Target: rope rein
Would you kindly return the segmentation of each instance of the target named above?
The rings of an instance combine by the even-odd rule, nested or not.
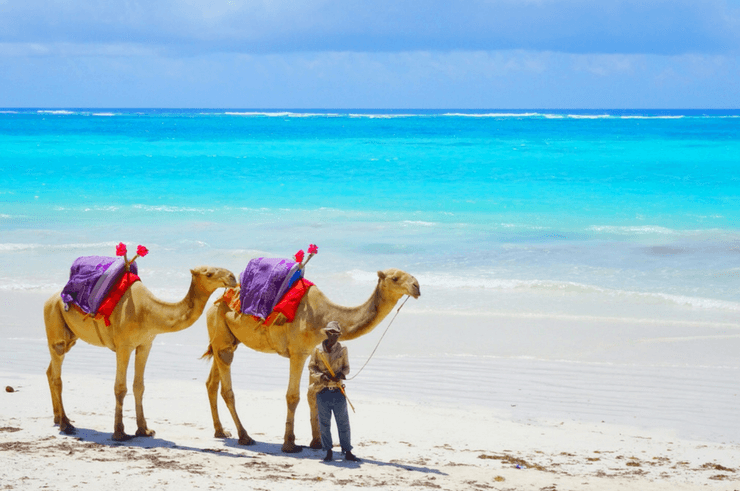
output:
[[[367,365],[374,355],[384,337],[397,316],[401,309],[405,304],[409,297],[407,294],[406,298],[402,304],[398,308],[395,314],[386,328],[375,347],[366,361],[359,371],[355,373],[352,377],[348,378],[347,381],[352,380],[358,376]]]

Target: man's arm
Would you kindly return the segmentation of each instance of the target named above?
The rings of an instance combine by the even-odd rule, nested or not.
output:
[[[329,381],[331,377],[320,368],[317,354],[319,348],[316,348],[313,353],[310,360],[309,365],[309,375],[311,380],[319,379],[325,381]],[[321,367],[324,367],[323,363],[321,363]]]
[[[337,380],[342,379],[346,379],[346,377],[350,371],[348,352],[347,348],[343,346],[342,349],[341,362],[340,369],[335,373]]]

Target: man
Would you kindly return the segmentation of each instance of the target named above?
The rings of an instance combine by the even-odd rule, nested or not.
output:
[[[343,381],[350,370],[347,349],[338,342],[341,332],[341,327],[339,323],[331,320],[323,330],[327,338],[313,352],[309,365],[311,392],[316,393],[322,448],[326,451],[325,462],[333,460],[331,428],[331,414],[334,413],[339,435],[341,447],[345,455],[345,460],[356,462],[360,460],[351,452],[352,447],[350,433],[350,428],[346,397],[343,391]]]

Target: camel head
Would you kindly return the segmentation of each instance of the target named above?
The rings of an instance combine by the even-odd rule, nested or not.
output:
[[[198,284],[205,291],[212,292],[222,287],[230,288],[237,285],[236,279],[233,273],[228,270],[222,268],[205,266],[201,266],[191,269],[192,278],[194,283]]]
[[[378,271],[379,282],[378,287],[385,293],[396,298],[400,298],[404,295],[408,295],[418,299],[420,295],[420,289],[419,284],[415,277],[399,269],[390,268],[383,271]]]

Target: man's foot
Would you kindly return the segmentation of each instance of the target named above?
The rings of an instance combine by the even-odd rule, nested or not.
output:
[[[347,461],[358,462],[361,460],[355,456],[351,451],[347,451],[345,454],[345,460]]]
[[[332,450],[328,450],[324,459],[322,461],[329,462],[333,460],[333,454]]]

